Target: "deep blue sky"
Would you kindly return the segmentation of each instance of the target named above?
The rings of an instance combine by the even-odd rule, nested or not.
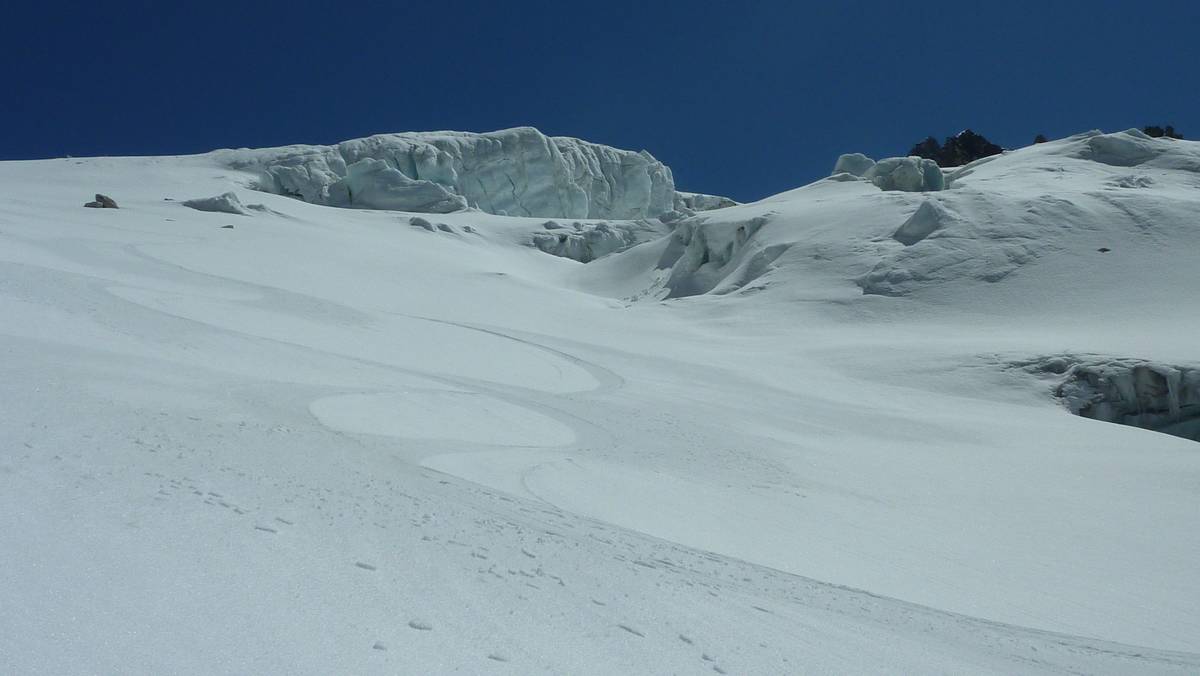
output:
[[[178,2],[10,3],[0,25],[0,158],[187,153],[229,147],[332,142],[379,132],[442,129],[482,131],[527,124],[546,131],[650,152],[673,167],[680,188],[754,199],[824,176],[840,152],[861,151],[876,156],[900,154],[926,135],[946,136],[969,126],[1006,147],[1025,145],[1039,132],[1054,137],[1094,128],[1114,130],[1151,123],[1172,123],[1191,138],[1200,137],[1200,2],[959,1],[781,2],[523,2]]]

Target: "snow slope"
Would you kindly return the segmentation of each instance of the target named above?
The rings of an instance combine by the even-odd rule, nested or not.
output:
[[[231,168],[227,151],[191,157],[72,159],[0,163],[0,672],[11,673],[1197,673],[1200,665],[1200,445],[1187,439],[1075,416],[1054,395],[1058,378],[1025,367],[1060,354],[1197,367],[1200,144],[1122,134],[1078,136],[994,157],[947,174],[946,191],[895,193],[849,175],[665,224],[662,235],[584,264],[534,247],[546,220],[465,211],[438,215],[334,208],[249,189],[259,170]],[[82,209],[95,191],[115,197],[121,209]]]

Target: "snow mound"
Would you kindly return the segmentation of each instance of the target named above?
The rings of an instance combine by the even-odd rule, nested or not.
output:
[[[247,208],[242,204],[236,194],[232,192],[226,192],[216,196],[186,200],[182,204],[187,207],[201,211],[244,215],[248,214]]]
[[[923,203],[911,217],[903,223],[891,237],[905,246],[911,246],[924,239],[943,227],[946,222],[952,217],[946,209],[937,202],[931,200]]]
[[[1081,154],[1083,158],[1115,166],[1127,167],[1142,164],[1160,155],[1163,149],[1158,146],[1151,137],[1136,129],[1131,129],[1123,132],[1112,134],[1101,134],[1088,138],[1084,150]]]
[[[996,283],[1041,257],[1063,251],[1071,240],[1084,233],[1072,232],[1066,224],[1079,223],[1080,215],[1088,212],[1076,201],[1046,196],[1012,205],[997,196],[963,191],[954,201],[924,202],[890,237],[904,248],[882,251],[879,262],[857,280],[864,293],[889,296],[902,296],[920,288],[957,281]],[[1094,207],[1093,213],[1117,210],[1089,204]],[[1095,253],[1094,249],[1080,244],[1079,253]]]
[[[422,229],[429,232],[440,232],[452,234],[459,234],[457,230],[451,225],[444,223],[433,223],[426,219],[421,217],[414,216],[408,219],[409,225]],[[474,229],[469,226],[462,226],[464,232],[473,233]]]
[[[647,152],[633,152],[566,137],[548,137],[530,126],[487,133],[449,132],[416,132],[378,135],[327,146],[292,146],[270,149],[221,151],[223,160],[229,167],[256,173],[258,189],[331,206],[444,213],[472,207],[497,215],[575,218],[633,219],[658,216],[673,209],[676,196],[671,170]]]
[[[1176,366],[1137,359],[1119,359],[1094,356],[1065,356],[1040,359],[1020,365],[1037,372],[1062,375],[1053,392],[1071,412],[1087,418],[1154,430],[1194,440],[1200,441],[1200,368]]]
[[[1200,153],[1195,142],[1166,137],[1152,138],[1136,128],[1107,134],[1095,130],[1034,147],[1042,154],[1085,161],[1120,168],[1138,167],[1143,169],[1178,170],[1200,173]]]

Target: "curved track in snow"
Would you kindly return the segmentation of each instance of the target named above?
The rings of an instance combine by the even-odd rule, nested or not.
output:
[[[0,671],[18,673],[447,673],[1195,673],[1200,671],[1195,486],[1197,455],[1191,442],[1071,417],[989,358],[1093,341],[1112,351],[1137,337],[1072,316],[1004,316],[890,299],[847,300],[853,281],[819,276],[832,245],[795,244],[767,275],[796,274],[790,293],[626,305],[575,290],[580,266],[514,245],[530,223],[473,213],[445,216],[476,227],[478,239],[413,230],[394,214],[332,210],[263,195],[275,215],[246,217],[194,212],[162,199],[219,193],[239,178],[180,159],[0,164],[0,415],[0,645]],[[121,211],[83,210],[65,198],[106,179],[118,183]],[[880,223],[911,211],[907,198],[871,197]],[[777,201],[768,206],[798,228],[806,221]],[[1035,274],[1024,270],[1003,283],[1035,285]],[[854,243],[856,257],[891,244]]]

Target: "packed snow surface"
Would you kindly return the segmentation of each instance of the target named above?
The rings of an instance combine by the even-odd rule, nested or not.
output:
[[[1200,317],[1200,143],[1094,132],[1007,153],[946,172],[944,191],[891,190],[848,172],[753,203],[669,214],[674,197],[652,160],[515,130],[483,142],[453,135],[394,135],[331,148],[305,146],[182,157],[66,159],[0,164],[0,673],[314,673],[987,673],[1200,673],[1200,447],[1190,439],[1074,414],[1080,401],[1134,423],[1194,411]],[[335,208],[342,188],[393,209],[409,200],[456,209],[444,214]],[[263,202],[238,214],[180,206],[205,194],[204,206]],[[120,202],[119,210],[81,207],[98,190]]]

